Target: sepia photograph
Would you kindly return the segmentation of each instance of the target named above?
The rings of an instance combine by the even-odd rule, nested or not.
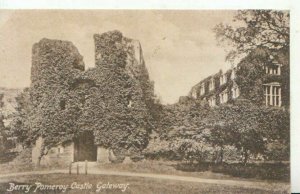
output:
[[[290,11],[274,9],[204,10],[163,10],[121,9],[67,10],[51,9],[19,10],[0,9],[0,193],[70,193],[74,194],[91,193],[165,194],[252,193],[290,193]]]

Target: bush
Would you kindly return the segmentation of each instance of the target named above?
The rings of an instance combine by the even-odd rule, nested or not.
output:
[[[170,145],[171,143],[170,141],[164,140],[157,138],[159,139],[153,139],[149,142],[148,146],[143,152],[143,153],[147,159],[165,159],[173,161],[174,160],[181,160],[184,158],[179,153],[175,151],[173,147]]]
[[[211,171],[215,173],[221,173],[229,175],[236,177],[249,178],[263,179],[270,180],[274,180],[289,181],[290,169],[289,164],[277,163],[250,164],[245,165],[241,163],[237,163],[227,164],[229,163],[218,164],[207,162],[201,163],[179,163],[174,167],[178,170],[190,172],[196,172]]]
[[[1,152],[0,155],[0,164],[2,163],[6,163],[11,161],[18,156],[18,152],[10,152],[4,153],[6,152]]]
[[[188,172],[201,172],[210,170],[212,163],[206,162],[202,162],[204,163],[180,163],[175,166],[175,169]]]
[[[160,150],[154,151],[149,151],[145,152],[145,158],[153,160],[154,159],[164,159],[174,161],[174,160],[177,161],[182,160],[182,156],[175,152],[171,150],[162,150],[164,149]]]
[[[131,156],[130,159],[134,162],[143,161],[141,160],[145,159],[145,156],[143,155],[133,155],[135,156]]]
[[[212,172],[221,173],[227,174],[235,177],[252,178],[264,179],[289,181],[290,169],[289,164],[277,163],[272,163],[254,164],[250,164],[246,165],[246,166],[240,163],[236,164],[227,164],[225,163],[221,165],[216,165],[212,167]]]

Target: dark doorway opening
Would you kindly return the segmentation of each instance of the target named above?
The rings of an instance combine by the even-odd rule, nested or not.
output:
[[[94,137],[93,132],[89,131],[84,131],[86,132],[82,132],[76,140],[75,140],[74,161],[86,161],[84,160],[91,161],[97,161],[97,147],[94,143]]]

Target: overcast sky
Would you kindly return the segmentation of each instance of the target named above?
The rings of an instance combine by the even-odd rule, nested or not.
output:
[[[187,95],[192,86],[204,78],[223,69],[227,69],[231,66],[225,62],[225,53],[224,48],[218,46],[212,29],[215,25],[221,22],[227,23],[231,23],[235,11],[115,11],[96,11],[89,10],[87,11],[0,11],[0,87],[18,88],[29,86],[30,82],[31,50],[33,44],[43,38],[67,40],[72,41],[79,51],[83,56],[86,67],[93,67],[95,63],[94,60],[94,49],[93,34],[98,33],[102,33],[111,30],[119,30],[127,37],[139,40],[142,46],[146,65],[150,74],[150,78],[155,82],[155,92],[161,99],[163,103],[173,103],[177,101],[180,96]]]

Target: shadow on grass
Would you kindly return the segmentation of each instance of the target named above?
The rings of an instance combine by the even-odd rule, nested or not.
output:
[[[211,163],[205,162],[207,163],[179,163],[173,167],[178,170],[189,172],[199,172],[210,171],[216,173],[220,173],[233,176],[234,177],[249,178],[253,178],[265,180],[276,180],[280,181],[289,182],[290,180],[290,168],[289,164],[278,163],[274,163],[270,164],[271,163],[253,164],[247,164],[246,166],[240,163],[235,163],[227,164],[229,163],[217,164]]]
[[[1,164],[13,161],[18,155],[18,152],[8,152],[10,153],[5,153],[1,154],[0,152],[0,164]]]

